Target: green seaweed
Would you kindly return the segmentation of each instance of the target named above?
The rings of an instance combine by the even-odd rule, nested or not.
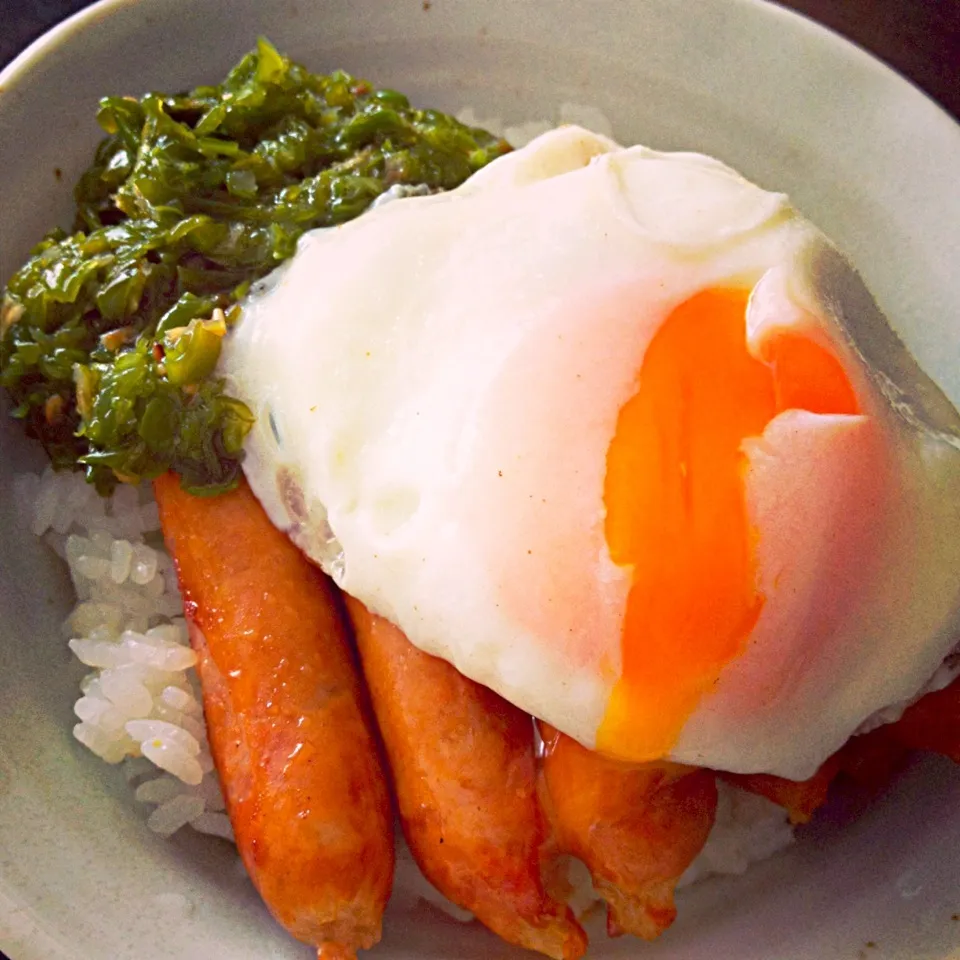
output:
[[[261,39],[220,84],[177,95],[150,93],[140,98],[108,97],[101,100],[96,118],[107,135],[75,187],[76,219],[72,233],[53,230],[7,283],[0,308],[0,382],[12,399],[12,413],[45,448],[55,467],[82,469],[103,494],[119,481],[138,482],[174,468],[191,492],[212,494],[232,488],[239,478],[245,436],[254,420],[250,409],[227,393],[215,370],[222,335],[239,314],[237,302],[252,284],[293,254],[304,231],[350,221],[395,183],[449,190],[510,148],[504,141],[437,111],[414,109],[400,92],[378,89],[343,72],[314,75]]]

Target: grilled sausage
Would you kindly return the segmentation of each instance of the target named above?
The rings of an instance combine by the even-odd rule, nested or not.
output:
[[[199,669],[210,742],[239,849],[250,876],[273,915],[296,938],[316,946],[320,959],[342,960],[380,940],[382,914],[391,889],[394,861],[392,822],[388,789],[335,593],[324,576],[271,523],[247,486],[215,498],[197,498],[183,492],[173,474],[154,482],[164,535],[175,561]]]
[[[450,900],[468,910],[503,939],[561,960],[577,958],[586,950],[586,937],[569,910],[546,895],[541,875],[541,856],[548,834],[537,802],[533,727],[531,718],[491,691],[462,676],[454,667],[417,649],[395,625],[370,613],[358,601],[347,598],[365,676],[387,753],[404,832],[412,852],[426,877]]]
[[[608,905],[607,932],[612,936],[630,933],[648,940],[658,937],[676,918],[674,891],[677,881],[702,848],[715,819],[717,800],[716,780],[712,772],[668,763],[629,765],[603,757],[547,726],[542,724],[544,797],[560,849],[582,860],[588,866],[598,892]]]

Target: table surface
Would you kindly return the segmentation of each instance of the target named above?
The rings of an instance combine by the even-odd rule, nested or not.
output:
[[[782,4],[817,20],[858,43],[906,76],[960,119],[960,0],[782,0]],[[88,5],[89,0],[0,0],[4,5],[2,29],[0,33],[0,68],[6,64],[30,42],[58,21]],[[0,960],[9,960],[1,952]]]

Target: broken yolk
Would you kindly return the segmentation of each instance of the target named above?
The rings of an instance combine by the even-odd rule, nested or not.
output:
[[[784,410],[799,408],[822,414],[858,414],[856,396],[837,358],[813,341],[796,333],[784,333],[772,340],[762,361],[750,356],[746,341],[747,291],[715,289],[701,292],[674,310],[652,339],[641,366],[639,391],[622,407],[608,455],[604,494],[606,539],[613,562],[633,568],[622,636],[622,670],[598,733],[597,749],[642,763],[668,754],[703,695],[714,686],[724,666],[741,653],[765,602],[756,589],[754,550],[756,536],[750,525],[746,507],[744,438],[759,436],[771,419]]]

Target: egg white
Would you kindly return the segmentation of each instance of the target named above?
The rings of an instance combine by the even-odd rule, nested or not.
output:
[[[400,626],[412,642],[591,747],[621,669],[621,630],[631,571],[612,562],[603,530],[605,459],[622,405],[634,394],[647,345],[673,308],[703,289],[733,285],[754,288],[747,323],[751,348],[779,324],[820,338],[839,354],[865,404],[863,416],[839,422],[789,410],[748,443],[747,502],[759,530],[758,579],[767,600],[755,637],[688,721],[671,756],[723,769],[806,776],[874,711],[916,693],[952,648],[960,597],[960,466],[957,414],[898,344],[852,270],[783,195],[763,191],[717,161],[697,154],[663,154],[640,147],[626,149],[580,128],[566,126],[491,164],[455,192],[387,203],[346,225],[305,235],[296,256],[251,294],[222,354],[221,371],[257,416],[243,469],[271,518],[350,593]],[[850,606],[813,651],[806,649],[796,595],[817,603],[817,549],[855,498],[844,450],[882,436],[903,495],[864,514],[882,559],[838,593],[834,607]]]

